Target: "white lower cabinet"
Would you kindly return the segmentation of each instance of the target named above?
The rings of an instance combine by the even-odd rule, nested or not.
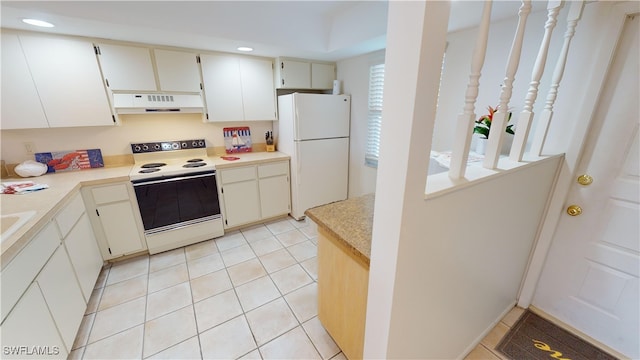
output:
[[[88,302],[99,274],[103,265],[103,260],[98,247],[97,241],[85,210],[85,205],[79,191],[72,198],[66,206],[55,215],[54,221],[57,225],[65,247],[68,254],[86,303]]]
[[[219,169],[221,199],[225,228],[230,228],[282,215],[289,214],[290,207],[289,160],[263,164],[237,167],[226,169]]]
[[[225,228],[234,227],[240,225],[257,221],[261,219],[258,186],[256,170],[256,166],[247,166],[230,169],[219,170],[220,175],[221,191],[224,207],[224,220]]]
[[[39,275],[36,280],[43,294],[48,307],[66,346],[70,352],[77,332],[85,312],[86,306],[82,293],[75,277],[74,272],[67,254],[64,247],[60,246],[52,256]]]
[[[290,213],[290,193],[289,170],[289,163],[286,161],[262,165],[258,166],[259,180],[260,201],[262,218],[269,218],[284,214]]]
[[[27,290],[15,307],[2,324],[1,328],[2,348],[2,359],[65,359],[68,353],[60,336],[38,284],[34,282]]]
[[[103,265],[103,260],[87,214],[83,213],[76,225],[65,239],[64,243],[72,265],[75,271],[85,302],[88,302]]]
[[[121,183],[83,187],[82,192],[87,209],[103,258],[106,260],[146,250],[147,248],[142,229],[141,218],[131,183]]]

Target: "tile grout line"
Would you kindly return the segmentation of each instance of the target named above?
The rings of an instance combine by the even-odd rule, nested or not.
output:
[[[246,311],[243,305],[239,301],[239,297],[237,291],[237,287],[247,283],[244,283],[237,286],[231,280],[229,269],[216,240],[217,239],[211,239],[215,248],[220,256],[226,275],[229,280],[235,296],[242,310],[242,315],[246,323],[248,324],[246,313],[258,309],[282,298],[294,317],[296,321],[297,325],[258,347],[253,330],[249,327],[252,336],[256,347],[245,354],[246,355],[257,350],[262,358],[260,347],[272,342],[295,329],[297,327],[301,327],[305,335],[312,345],[318,355],[322,356],[319,351],[317,346],[310,337],[303,325],[311,321],[313,317],[317,317],[317,313],[312,317],[303,322],[299,320],[285,296],[315,283],[317,284],[317,280],[310,272],[293,254],[277,237],[280,234],[296,230],[302,234],[306,239],[300,242],[309,241],[317,248],[317,246],[308,235],[300,230],[301,227],[293,226],[293,229],[275,234],[265,223],[263,225],[271,235],[262,240],[273,238],[287,251],[285,253],[295,260],[295,263],[289,266],[270,273],[267,270],[265,276],[268,276],[271,283],[276,289],[279,296],[253,309]],[[148,318],[149,293],[151,272],[151,261],[152,255],[146,255],[146,271],[147,281],[145,294],[122,303],[123,304],[144,297],[145,303],[145,312],[142,324],[138,324],[110,335],[102,339],[97,340],[93,343],[89,343],[89,338],[94,329],[95,319],[100,311],[99,307],[103,300],[104,292],[108,286],[120,283],[131,279],[122,280],[113,284],[107,285],[109,279],[113,274],[111,273],[112,267],[110,266],[104,271],[108,271],[100,289],[100,295],[97,301],[96,310],[87,316],[93,316],[93,320],[90,327],[84,346],[78,348],[82,348],[82,358],[84,357],[87,346],[129,330],[139,325],[143,325],[141,357],[144,356],[144,349],[146,330],[146,325]],[[305,274],[311,279],[311,282],[302,286],[293,289],[285,294],[277,285],[272,276],[274,274],[297,265],[303,269]],[[196,335],[198,338],[199,349],[201,358],[203,358],[202,348],[202,344],[200,340],[200,330],[198,325],[192,286],[191,281],[189,266],[189,261],[186,255],[186,247],[182,247],[182,261],[180,263],[171,265],[155,271],[156,272],[184,264],[187,271],[187,278],[189,289],[189,293],[191,297],[189,305],[174,310],[169,313],[161,315],[159,318],[183,309],[187,306],[191,306],[196,328]],[[264,270],[266,269],[262,260],[257,254],[247,239],[242,231],[238,231],[244,242],[245,243],[224,250],[228,251],[246,244],[251,252],[253,257],[233,265],[232,266],[238,265],[256,258]],[[148,356],[153,356],[193,338],[190,337]],[[241,315],[239,315],[219,324],[215,325],[212,329],[236,318]],[[168,287],[152,292],[155,293],[171,287]],[[216,294],[200,300],[203,301],[210,297],[220,295]],[[340,355],[340,351],[332,356],[334,357]],[[311,260],[314,256],[303,260],[304,261]],[[262,254],[265,255],[281,249],[277,249],[268,253]],[[201,257],[212,255],[212,253]],[[201,275],[204,276],[211,273]],[[236,236],[236,233],[231,234]],[[308,223],[305,227],[310,225]]]

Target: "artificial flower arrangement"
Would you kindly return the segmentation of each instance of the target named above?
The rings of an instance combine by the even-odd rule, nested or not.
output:
[[[492,122],[493,116],[497,111],[497,107],[495,108],[488,106],[488,114],[482,116],[475,122],[474,133],[480,134],[483,139],[488,139]],[[513,126],[515,125],[511,124],[506,127],[506,132],[513,135],[514,133]],[[511,120],[512,112],[508,112],[507,123]]]

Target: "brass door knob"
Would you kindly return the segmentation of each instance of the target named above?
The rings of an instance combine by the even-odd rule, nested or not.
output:
[[[569,214],[571,216],[578,216],[582,214],[582,209],[580,206],[576,205],[570,205],[567,209],[567,214]]]
[[[577,182],[582,185],[587,186],[593,183],[593,177],[587,174],[582,174],[584,175],[580,175],[577,179]]]

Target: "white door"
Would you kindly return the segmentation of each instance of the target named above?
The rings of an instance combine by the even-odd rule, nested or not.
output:
[[[633,20],[628,19],[618,47],[613,65],[601,97],[579,169],[594,178],[591,185],[574,184],[568,196],[566,205],[579,205],[583,210],[580,216],[564,215],[560,221],[533,301],[533,305],[608,346],[631,358],[640,358],[639,342],[640,302],[639,296],[640,250],[639,205],[640,201],[639,117],[639,65],[638,28],[640,19],[636,16]]]
[[[304,216],[304,211],[312,207],[347,199],[348,178],[349,138],[335,138],[329,139],[297,142],[297,163],[292,171],[297,173],[293,179],[296,183],[291,186],[297,190],[297,197],[294,193],[294,199],[298,198],[296,203],[292,204],[292,216],[298,219]]]
[[[345,137],[349,136],[350,96],[340,95],[300,94],[294,94],[295,111],[295,115],[297,119],[295,127],[295,140],[326,139],[326,138]]]

